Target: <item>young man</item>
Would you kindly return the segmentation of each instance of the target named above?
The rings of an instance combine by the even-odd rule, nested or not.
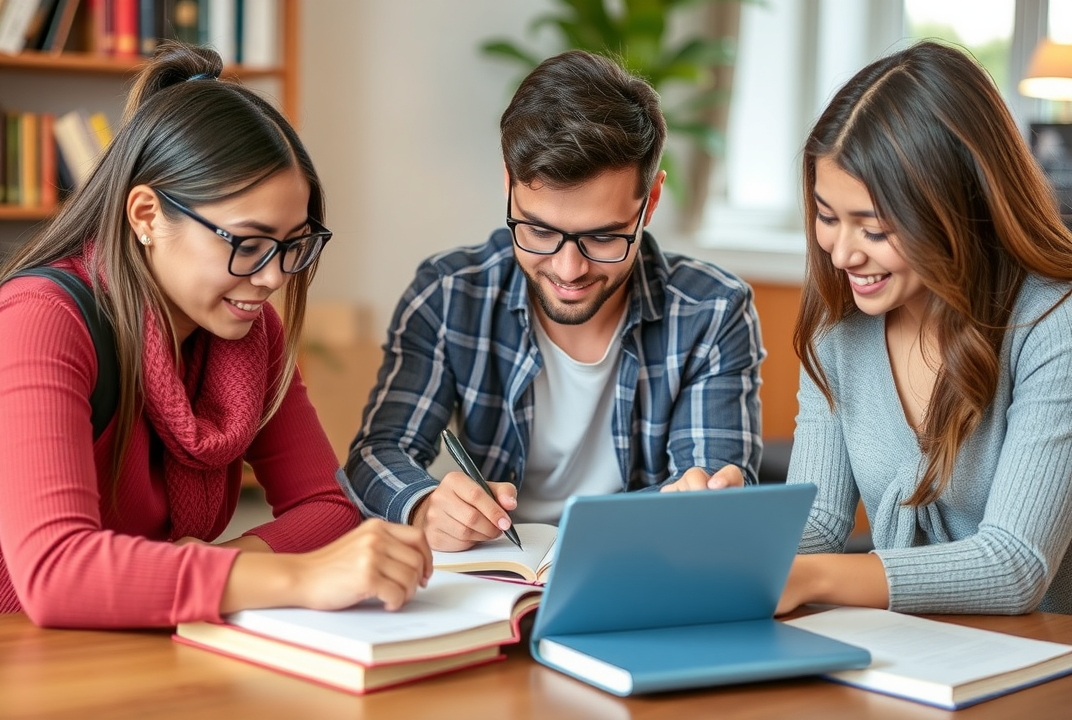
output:
[[[715,266],[662,252],[644,229],[660,201],[665,173],[658,169],[666,132],[656,93],[649,85],[602,57],[572,50],[545,61],[523,81],[501,119],[508,227],[495,231],[484,245],[451,250],[424,261],[398,306],[389,333],[384,362],[346,466],[355,499],[364,513],[421,527],[434,550],[460,550],[497,536],[513,522],[557,522],[567,497],[653,488],[672,490],[755,483],[761,448],[758,368],[764,354],[749,286]],[[494,491],[494,500],[462,472],[449,472],[439,482],[424,470],[438,454],[441,432],[455,416],[462,440]]]

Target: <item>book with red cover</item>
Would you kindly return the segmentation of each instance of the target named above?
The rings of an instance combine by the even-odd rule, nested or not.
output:
[[[112,0],[112,26],[114,30],[113,39],[113,51],[116,56],[125,57],[134,57],[140,55],[138,4],[140,0]]]
[[[86,45],[89,52],[99,54],[112,54],[115,48],[115,37],[113,0],[86,0]]]
[[[55,117],[53,113],[44,112],[40,114],[39,120],[40,124],[39,132],[40,150],[40,205],[46,208],[53,208],[59,200],[59,185],[57,159],[57,151],[54,134],[54,125]]]
[[[287,608],[242,611],[228,616],[222,624],[199,622],[178,624],[174,637],[176,641],[223,654],[354,693],[362,693],[501,659],[500,646],[521,640],[520,619],[539,605],[542,589],[456,573],[436,571],[426,588],[420,588],[414,598],[398,611],[386,611],[379,602],[367,601],[343,610],[327,611]]]

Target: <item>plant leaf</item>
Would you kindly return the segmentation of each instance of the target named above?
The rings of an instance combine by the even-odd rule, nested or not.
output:
[[[713,88],[696,94],[688,99],[675,109],[675,113],[679,115],[692,115],[709,109],[727,104],[731,96],[731,91],[724,88]]]
[[[531,68],[536,67],[540,61],[536,59],[533,55],[521,49],[511,42],[504,40],[491,40],[481,44],[480,49],[485,55],[501,57],[519,62]]]
[[[724,138],[720,132],[708,124],[701,122],[683,122],[667,118],[667,128],[671,131],[688,138],[711,156],[716,157],[721,156],[725,148]]]
[[[660,161],[660,169],[666,172],[666,177],[664,181],[664,186],[668,189],[676,204],[681,205],[685,198],[685,186],[682,178],[677,171],[678,164],[673,156],[668,152],[665,151]]]

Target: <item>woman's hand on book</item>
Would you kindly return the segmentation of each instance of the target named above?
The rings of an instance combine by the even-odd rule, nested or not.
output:
[[[378,598],[389,611],[398,609],[413,597],[418,587],[426,585],[433,568],[431,553],[423,533],[418,528],[367,518],[357,527],[336,540],[316,550],[298,554],[277,554],[262,552],[240,552],[231,569],[220,608],[221,615],[245,609],[290,606],[324,610],[346,608],[368,598]]]
[[[727,465],[712,474],[708,474],[705,469],[697,467],[691,468],[684,473],[679,479],[662,487],[660,492],[673,492],[715,489],[721,489],[729,487],[739,487],[744,485],[744,477],[740,468],[734,465]]]
[[[320,549],[300,555],[302,565],[299,586],[305,597],[303,606],[315,609],[336,609],[346,607],[369,598],[379,598],[388,610],[398,609],[413,597],[418,586],[425,586],[432,572],[432,556],[422,532],[409,526],[366,518],[358,527]]]
[[[423,531],[432,549],[439,551],[456,551],[465,550],[478,543],[498,537],[512,524],[507,512],[517,507],[516,486],[507,482],[487,482],[495,496],[493,500],[476,481],[461,472],[455,471],[446,474],[434,491],[422,499],[412,514],[411,524]]]

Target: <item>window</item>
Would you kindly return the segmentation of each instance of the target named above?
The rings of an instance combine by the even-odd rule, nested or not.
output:
[[[1013,35],[1016,5],[1015,0],[975,0],[970,12],[966,12],[963,0],[904,0],[905,36],[911,40],[927,38],[940,38],[965,46],[988,71],[1004,94],[1011,96],[1015,91],[1015,78],[1009,78],[1009,59]]]
[[[1048,36],[1057,43],[1072,44],[1072,0],[1050,0],[1048,14]]]
[[[1072,13],[1072,0],[973,0],[967,13],[963,0],[768,0],[743,5],[726,152],[713,195],[706,204],[702,228],[690,244],[737,274],[754,279],[798,281],[802,278],[804,240],[800,202],[800,149],[811,124],[836,89],[863,66],[886,53],[923,36],[942,37],[968,46],[994,75],[1023,127],[1039,116],[1039,102],[1018,96],[1014,86],[1026,67],[1035,44],[1045,33],[1048,11],[1056,28],[1056,12]],[[1071,27],[1072,20],[1064,19],[1059,26]]]

